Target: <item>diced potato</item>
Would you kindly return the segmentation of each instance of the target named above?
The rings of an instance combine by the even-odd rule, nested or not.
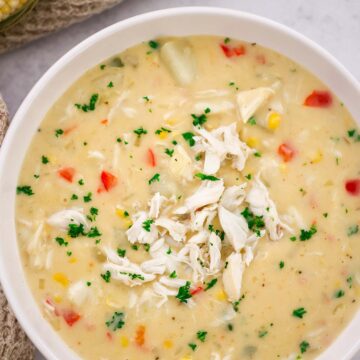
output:
[[[193,81],[196,75],[196,68],[195,59],[190,45],[187,41],[179,39],[166,42],[161,48],[160,53],[161,58],[168,68],[172,75],[178,83],[178,84],[183,86],[188,85]]]

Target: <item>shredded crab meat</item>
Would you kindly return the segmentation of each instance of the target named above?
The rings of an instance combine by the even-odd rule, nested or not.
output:
[[[158,232],[155,226],[151,222],[149,225],[149,232],[144,227],[144,223],[149,220],[148,214],[144,211],[141,211],[132,216],[133,225],[126,232],[127,237],[129,242],[133,244],[137,242],[144,244],[146,243],[151,244],[156,240],[158,236]]]
[[[240,140],[236,129],[236,122],[229,125],[220,127],[210,132],[202,128],[194,128],[198,135],[194,138],[196,142],[194,149],[197,153],[205,152],[204,168],[203,169],[204,173],[209,174],[215,174],[219,169],[223,160],[230,156],[232,157],[232,166],[237,170],[242,171],[245,165],[245,163],[249,155],[255,151],[251,149],[244,143]]]
[[[68,290],[67,295],[70,301],[74,304],[78,306],[82,305],[90,298],[92,293],[92,289],[88,286],[87,286],[85,281],[81,280],[79,281],[74,283],[69,286]]]
[[[177,242],[183,242],[185,239],[186,234],[187,230],[187,226],[177,221],[175,221],[165,217],[160,217],[155,221],[155,225],[158,227],[162,228],[169,232],[171,238]]]
[[[161,207],[167,199],[164,195],[163,197],[158,191],[152,198],[150,201],[149,205],[150,207],[149,213],[149,217],[153,219],[157,219],[159,216]]]
[[[207,205],[217,203],[219,200],[224,190],[224,183],[222,179],[218,181],[203,181],[200,187],[196,191],[195,193],[186,199],[184,207],[177,209],[174,213],[180,214],[184,214],[188,212],[194,211]]]
[[[268,230],[271,240],[279,240],[282,238],[284,229],[289,230],[287,231],[292,232],[292,229],[288,225],[281,221],[276,208],[275,204],[270,197],[268,190],[265,185],[261,181],[259,176],[257,176],[254,181],[250,190],[247,194],[246,198],[246,202],[248,202],[251,210],[255,215],[259,216],[263,216],[266,228]]]
[[[211,223],[215,217],[217,213],[217,204],[213,204],[213,205],[208,206],[201,209],[202,210],[196,211],[191,213],[191,230],[194,231],[199,231],[203,229],[204,228],[208,228],[208,227]]]
[[[233,213],[226,209],[222,205],[219,208],[219,219],[222,227],[226,235],[227,240],[228,240],[236,252],[240,251],[244,247],[248,240],[249,235],[249,231],[247,223],[245,219],[241,216]]]
[[[247,183],[243,183],[243,184],[237,186],[233,186],[226,188],[221,198],[220,203],[223,207],[230,211],[234,211],[239,210],[239,209],[245,198],[246,194],[245,189],[246,191]]]
[[[208,242],[209,254],[210,260],[209,269],[209,273],[213,275],[219,272],[221,268],[221,240],[213,231],[210,235]]]
[[[239,300],[241,293],[242,277],[244,269],[244,264],[241,253],[232,253],[226,260],[227,266],[224,270],[222,278],[223,282],[224,290],[228,297],[228,300],[231,302]]]
[[[85,229],[88,229],[88,224],[82,208],[73,208],[71,209],[67,209],[59,211],[55,213],[48,218],[46,222],[50,225],[63,231],[67,231],[70,224],[83,225]]]

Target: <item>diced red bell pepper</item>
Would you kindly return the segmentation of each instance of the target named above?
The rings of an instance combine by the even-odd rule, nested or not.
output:
[[[60,168],[62,169],[58,170],[58,175],[64,179],[65,180],[71,183],[73,180],[74,175],[75,173],[75,169],[71,167],[66,167],[64,168]]]
[[[305,99],[304,104],[305,106],[314,107],[326,108],[332,105],[332,96],[330,92],[326,91],[321,91],[315,90]]]
[[[101,124],[106,125],[108,124],[108,119],[103,119],[102,121],[101,119]]]
[[[190,293],[192,296],[193,296],[203,291],[204,290],[202,286],[197,286],[197,287],[191,290]]]
[[[74,325],[79,319],[80,321],[81,316],[79,314],[72,310],[64,310],[62,313],[62,315],[65,321],[70,327]]]
[[[295,155],[295,151],[289,144],[285,143],[282,143],[278,148],[278,154],[282,157],[284,162],[288,162],[293,159],[294,155]]]
[[[220,46],[225,56],[229,58],[235,56],[240,56],[245,54],[246,52],[246,50],[244,46],[242,45],[240,45],[236,47],[231,47],[227,45],[224,44],[220,44]]]
[[[360,195],[360,179],[350,179],[352,180],[347,180],[345,183],[345,188],[348,193],[353,196],[357,196]]]
[[[150,149],[148,149],[148,161],[150,165],[150,166],[155,167],[156,165],[156,158],[154,152]]]
[[[102,171],[101,176],[101,181],[106,191],[110,191],[109,190],[117,185],[117,177],[110,173],[106,171]]]

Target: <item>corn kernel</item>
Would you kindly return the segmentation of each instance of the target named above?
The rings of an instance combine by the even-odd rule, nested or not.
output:
[[[125,210],[118,208],[116,208],[116,211],[115,211],[117,215],[121,218],[125,218],[127,217],[125,213]]]
[[[69,258],[68,262],[72,264],[76,263],[77,262],[77,258],[76,257],[73,257]]]
[[[323,155],[321,151],[319,149],[317,152],[312,158],[310,162],[312,163],[310,164],[314,164],[319,162],[323,159]]]
[[[124,336],[121,336],[120,340],[121,346],[125,348],[128,347],[129,343],[129,341],[128,337]]]
[[[166,124],[171,125],[175,125],[177,123],[177,119],[171,118],[170,118],[166,120]]]
[[[192,357],[190,356],[185,356],[180,359],[182,360],[192,360]]]
[[[168,133],[164,131],[161,131],[158,135],[159,138],[162,139],[166,139],[168,137]]]
[[[62,301],[62,297],[59,295],[55,295],[54,297],[54,301],[57,303],[61,303]]]
[[[226,299],[226,295],[224,291],[222,290],[221,290],[217,292],[216,295],[217,300],[221,301],[225,301]]]
[[[165,349],[169,349],[173,347],[173,342],[170,340],[166,340],[163,342],[163,346]]]
[[[278,128],[281,122],[281,116],[280,114],[275,112],[276,113],[271,113],[268,118],[268,128],[272,130],[274,130]]]
[[[249,137],[246,141],[247,145],[252,148],[255,148],[257,146],[259,142],[258,138],[254,137]]]
[[[59,283],[65,287],[67,287],[69,283],[69,281],[67,277],[67,276],[62,273],[55,273],[53,276],[53,280]]]

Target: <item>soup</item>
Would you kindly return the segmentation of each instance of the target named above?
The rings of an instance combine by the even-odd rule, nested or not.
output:
[[[17,189],[17,229],[24,269],[33,293],[45,317],[68,345],[84,359],[313,359],[328,347],[357,311],[360,287],[360,212],[360,132],[341,101],[314,76],[289,59],[259,45],[210,36],[193,36],[186,38],[162,38],[137,45],[87,71],[51,108],[35,135],[24,162]]]

